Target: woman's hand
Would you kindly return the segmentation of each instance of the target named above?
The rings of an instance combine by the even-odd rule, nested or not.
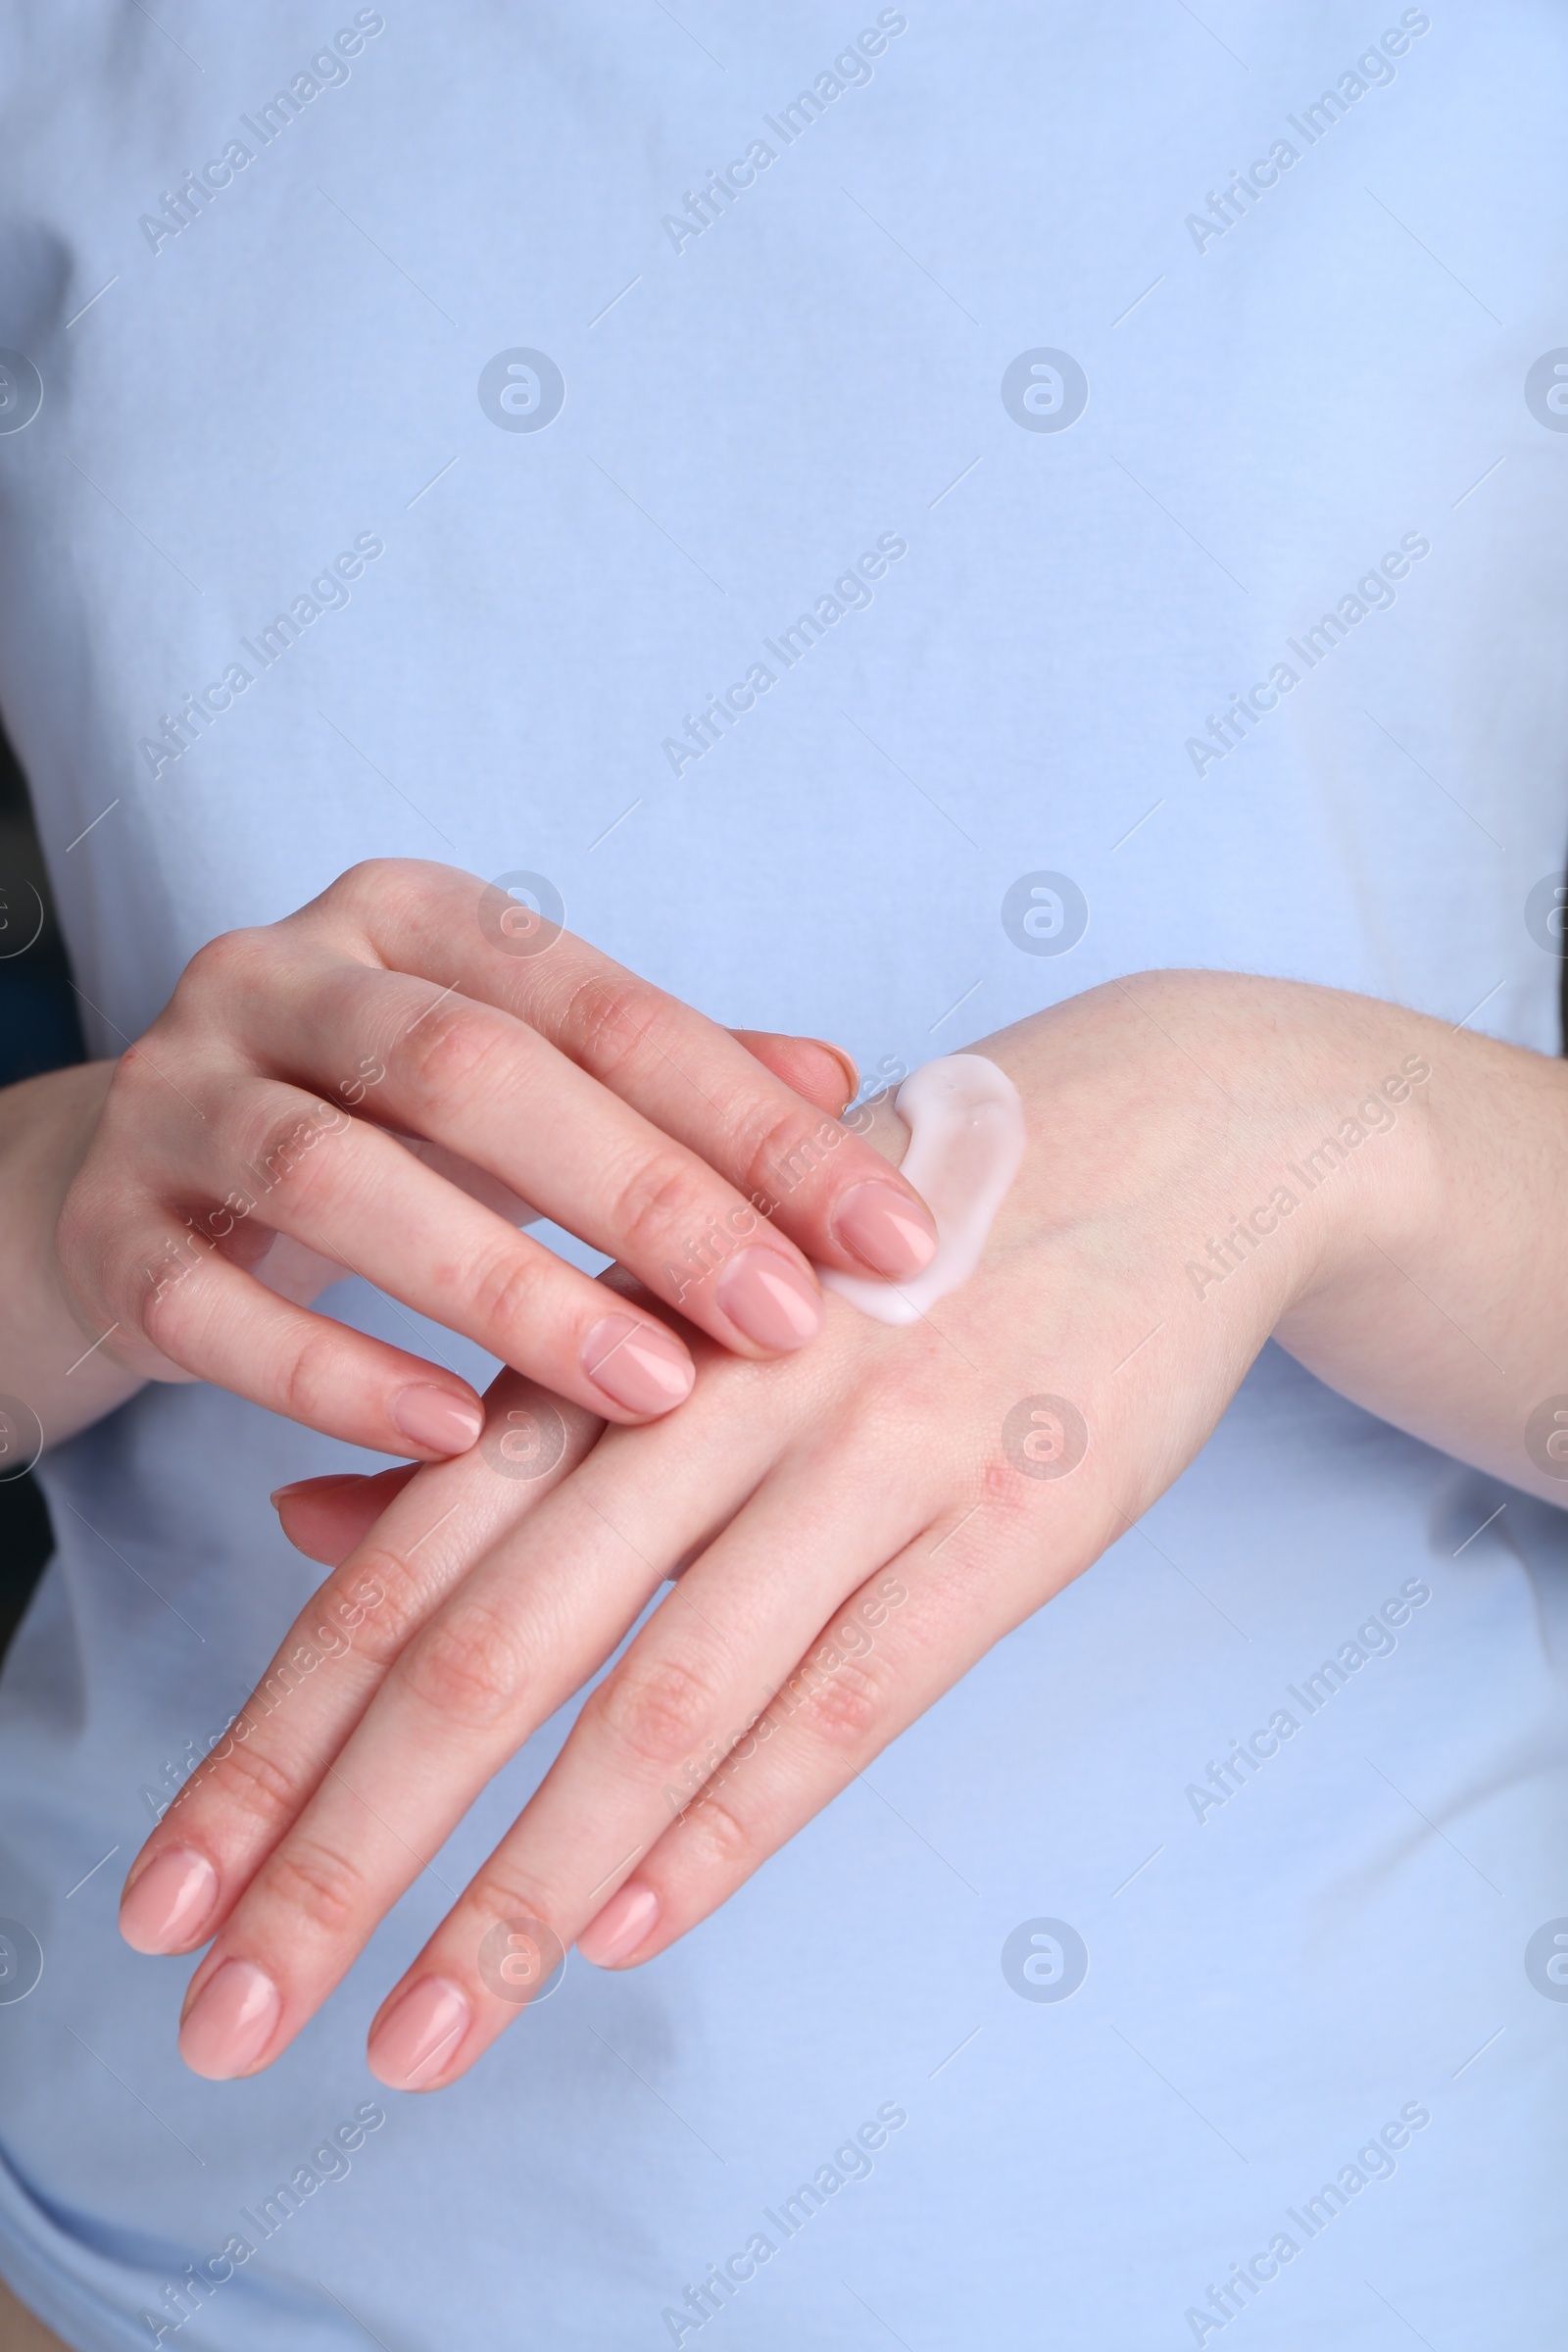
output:
[[[1337,1385],[1464,1455],[1561,1497],[1555,1472],[1532,1473],[1523,1438],[1530,1402],[1564,1380],[1561,1302],[1568,1291],[1557,1171],[1568,1150],[1563,1073],[1551,1064],[1363,999],[1217,975],[1164,974],[1102,988],[986,1043],[1025,1099],[1030,1150],[978,1274],[917,1325],[889,1330],[831,1298],[823,1342],[788,1361],[745,1362],[701,1343],[698,1391],[677,1420],[609,1433],[506,1376],[492,1394],[490,1431],[473,1456],[362,1490],[315,1483],[281,1505],[305,1546],[332,1558],[388,1506],[297,1623],[261,1690],[148,1841],[130,1876],[122,1928],[138,1949],[186,1950],[217,1935],[189,1988],[180,2046],[195,2070],[216,2078],[256,2072],[287,2045],[498,1767],[599,1669],[666,1577],[680,1579],[590,1696],[541,1788],[381,2008],[370,2036],[370,2064],[388,2084],[436,2088],[470,2067],[570,1942],[606,1966],[648,1959],[700,1921],[994,1643],[1121,1535],[1194,1457],[1271,1331]],[[1514,1368],[1495,1397],[1479,1390],[1476,1353],[1503,1346]],[[1514,1232],[1550,1238],[1520,1264]]]
[[[740,1039],[646,984],[493,886],[441,865],[382,860],[357,867],[286,921],[219,938],[195,956],[154,1026],[114,1066],[17,1092],[13,1117],[71,1180],[29,1337],[28,1402],[52,1440],[106,1409],[144,1378],[210,1380],[322,1432],[381,1451],[439,1458],[471,1445],[483,1418],[475,1394],[453,1373],[308,1310],[318,1292],[348,1269],[593,1412],[623,1423],[663,1413],[687,1396],[694,1375],[688,1348],[658,1312],[670,1307],[723,1348],[753,1359],[797,1349],[820,1329],[821,1296],[808,1259],[856,1272],[911,1273],[931,1255],[935,1233],[919,1200],[865,1145],[820,1114],[847,1099],[838,1056],[806,1041]],[[543,1213],[636,1271],[646,1292],[632,1310],[516,1227]],[[40,1150],[20,1141],[10,1158],[29,1170]]]

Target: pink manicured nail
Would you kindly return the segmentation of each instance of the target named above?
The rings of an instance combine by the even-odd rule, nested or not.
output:
[[[171,1953],[190,1940],[214,1907],[219,1891],[218,1874],[209,1860],[192,1848],[174,1847],[165,1850],[148,1867],[122,1900],[119,1924],[122,1936],[132,1948],[147,1955]]]
[[[727,1260],[716,1286],[717,1300],[726,1315],[750,1339],[770,1350],[787,1351],[800,1348],[815,1337],[823,1322],[821,1298],[806,1275],[776,1250],[755,1246],[740,1251]]]
[[[445,1980],[430,1977],[411,1987],[374,2032],[367,2049],[370,2071],[387,2086],[404,2090],[416,2088],[420,2075],[434,2075],[453,2053],[471,2021],[470,2001],[460,1989]]]
[[[872,1272],[885,1278],[908,1277],[922,1270],[933,1258],[939,1244],[936,1228],[924,1206],[894,1187],[874,1178],[852,1187],[839,1201],[833,1220],[834,1235]]]
[[[621,1886],[576,1939],[579,1953],[593,1965],[606,1967],[625,1958],[647,1939],[662,1908],[658,1895],[649,1886],[632,1884]]]
[[[684,1347],[662,1329],[625,1314],[613,1314],[595,1323],[584,1344],[581,1361],[590,1379],[614,1401],[626,1409],[641,1413],[663,1413],[685,1399],[695,1383],[695,1367]]]
[[[180,2029],[178,2045],[182,2059],[193,2072],[210,2080],[226,2080],[244,2072],[260,2055],[274,2032],[281,2008],[280,1995],[270,1978],[255,1964],[235,1959],[225,1962],[214,1973]]]
[[[455,1397],[449,1392],[430,1385],[415,1385],[398,1392],[389,1402],[388,1412],[393,1425],[416,1445],[451,1456],[470,1449],[484,1426],[482,1406]]]

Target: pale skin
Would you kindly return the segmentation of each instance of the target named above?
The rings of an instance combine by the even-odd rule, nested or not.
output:
[[[680,1579],[588,1700],[541,1788],[382,2004],[369,2034],[369,2064],[393,2087],[438,2089],[469,2069],[565,1946],[606,1967],[641,1964],[696,1926],[1000,1639],[1124,1535],[1197,1453],[1271,1334],[1327,1383],[1414,1436],[1558,1504],[1568,1496],[1530,1418],[1568,1385],[1568,1237],[1559,1177],[1568,1155],[1568,1073],[1562,1065],[1377,1002],[1294,984],[1177,971],[1111,983],[981,1042],[1024,1099],[1030,1149],[975,1276],[916,1325],[889,1329],[831,1297],[819,1342],[774,1362],[745,1361],[693,1332],[698,1386],[676,1415],[615,1431],[569,1404],[560,1407],[561,1459],[538,1478],[500,1474],[505,1431],[557,1427],[545,1393],[507,1373],[490,1393],[487,1440],[465,1459],[368,1481],[317,1481],[279,1496],[285,1527],[311,1556],[338,1564],[278,1652],[278,1667],[312,1643],[319,1660],[255,1699],[150,1838],[129,1876],[122,1928],[142,1950],[208,1950],[191,1981],[180,2039],[188,2063],[213,2078],[255,2073],[274,2059],[339,1982],[374,1927],[523,1739],[593,1677],[667,1576]],[[884,1108],[873,1140],[895,1161],[906,1139]]]
[[[751,1359],[803,1347],[822,1326],[814,1262],[857,1273],[910,1274],[930,1258],[935,1231],[919,1198],[858,1138],[827,1156],[812,1139],[857,1083],[845,1056],[816,1042],[722,1029],[473,876],[414,860],[362,864],[285,921],[218,938],[191,961],[166,1010],[122,1057],[30,1080],[0,1095],[0,1379],[54,1444],[124,1401],[145,1380],[206,1379],[332,1437],[423,1461],[459,1454],[478,1437],[484,1408],[455,1373],[311,1310],[318,1292],[350,1270],[608,1421],[636,1424],[669,1410],[691,1392],[694,1362],[671,1319]],[[518,1228],[543,1213],[636,1271],[645,1288],[634,1311]]]

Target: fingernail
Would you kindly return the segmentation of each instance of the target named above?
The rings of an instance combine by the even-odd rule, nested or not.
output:
[[[924,1205],[890,1184],[874,1179],[853,1186],[839,1201],[832,1224],[836,1237],[874,1273],[887,1278],[908,1277],[922,1270],[933,1258],[939,1246],[936,1227]]]
[[[846,1051],[828,1041],[817,1038],[812,1038],[808,1041],[829,1054],[839,1062],[845,1073],[848,1099],[853,1100],[859,1090],[860,1078],[858,1066]]]
[[[577,1938],[578,1952],[593,1965],[605,1967],[623,1959],[640,1946],[654,1927],[662,1908],[658,1894],[647,1885],[624,1885],[610,1900]]]
[[[284,1484],[270,1492],[269,1500],[274,1507],[300,1494],[310,1492],[318,1495],[324,1495],[329,1492],[356,1488],[366,1483],[362,1473],[342,1473],[338,1474],[324,1474]]]
[[[728,1260],[719,1278],[715,1294],[725,1314],[746,1336],[766,1348],[783,1352],[798,1348],[816,1336],[823,1320],[820,1297],[803,1272],[774,1249],[756,1247],[741,1250]]]
[[[168,1848],[149,1865],[122,1900],[119,1922],[121,1936],[134,1949],[145,1954],[169,1954],[188,1942],[213,1909],[220,1888],[217,1873],[210,1861],[196,1850],[180,1846]]]
[[[433,1977],[419,1982],[400,2000],[374,2032],[367,2047],[370,2072],[388,2087],[413,2090],[421,2075],[430,2076],[450,2057],[471,2021],[471,2007],[466,1994],[448,1981]]]
[[[468,1450],[476,1441],[484,1424],[481,1405],[453,1396],[451,1393],[430,1385],[415,1385],[398,1392],[389,1402],[389,1417],[397,1429],[416,1445],[450,1456]]]
[[[624,1408],[641,1413],[663,1413],[685,1399],[695,1383],[695,1366],[685,1348],[665,1331],[624,1313],[603,1317],[589,1332],[582,1350],[582,1364],[590,1379],[611,1398]]]
[[[178,2047],[184,2063],[195,2073],[209,2080],[226,2080],[244,2072],[256,2060],[275,2030],[281,2007],[279,1991],[263,1970],[251,1963],[237,1959],[224,1962],[210,1979],[179,2031]]]

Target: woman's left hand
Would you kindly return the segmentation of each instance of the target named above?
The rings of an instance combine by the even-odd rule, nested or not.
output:
[[[288,1636],[261,1691],[158,1827],[132,1871],[122,1926],[138,1949],[186,1950],[217,1935],[191,1984],[180,2039],[188,2064],[214,2079],[257,2072],[287,2046],[493,1775],[605,1663],[665,1579],[680,1579],[589,1697],[539,1789],[383,2005],[369,2034],[371,2068],[394,2087],[439,2088],[468,2069],[572,1942],[602,1966],[652,1958],[709,1914],[989,1648],[1124,1533],[1199,1450],[1271,1331],[1328,1377],[1412,1426],[1475,1412],[1470,1343],[1423,1302],[1453,1271],[1430,1132],[1440,1082],[1512,1051],[1449,1036],[1420,1015],[1322,990],[1199,974],[1162,974],[1099,989],[984,1043],[1025,1101],[1030,1148],[976,1275],[915,1324],[889,1329],[833,1297],[819,1344],[781,1362],[743,1361],[691,1334],[699,1384],[680,1411],[646,1428],[608,1430],[506,1373],[490,1392],[488,1433],[466,1457],[367,1482],[314,1482],[280,1503],[301,1548],[341,1563]],[[1352,1123],[1361,1139],[1319,1185],[1286,1173]],[[1454,1449],[1484,1460],[1523,1454],[1490,1428]],[[1494,1278],[1469,1328],[1518,1303]],[[1561,1075],[1551,1074],[1540,1116],[1563,1122]],[[882,1146],[898,1157],[903,1130],[883,1112]]]

